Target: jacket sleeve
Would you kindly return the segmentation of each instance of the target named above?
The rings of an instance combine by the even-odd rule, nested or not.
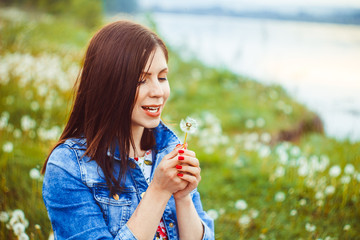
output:
[[[81,171],[77,159],[76,153],[65,144],[58,146],[51,154],[46,169],[43,185],[43,197],[53,229],[56,240],[69,239],[118,239],[136,239],[126,224],[121,228],[115,237],[110,233],[102,212],[99,206],[93,196],[92,190],[83,183],[81,177]]]
[[[204,210],[203,210],[199,192],[196,189],[192,195],[192,199],[197,212],[202,222],[204,230],[203,239],[204,240],[211,240],[215,239],[214,234],[214,222],[207,214]]]

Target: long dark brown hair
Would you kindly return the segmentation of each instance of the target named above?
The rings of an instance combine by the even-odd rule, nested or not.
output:
[[[52,150],[70,138],[85,138],[87,143],[85,154],[97,162],[104,174],[107,184],[112,192],[116,189],[122,189],[121,182],[126,173],[128,162],[128,155],[131,147],[135,148],[131,132],[131,117],[136,96],[138,84],[146,65],[156,47],[160,47],[163,51],[167,61],[168,57],[167,48],[163,42],[155,33],[143,26],[129,21],[118,21],[109,24],[98,31],[90,41],[84,60],[83,66],[75,85],[76,93],[69,119],[59,140]],[[141,141],[141,150],[150,149],[155,143],[153,132],[149,129],[145,129]],[[121,169],[118,176],[114,176],[114,157],[116,144],[119,148]],[[42,173],[45,173],[48,157],[43,166]]]

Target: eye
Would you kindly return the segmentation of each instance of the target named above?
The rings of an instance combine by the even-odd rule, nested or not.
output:
[[[167,81],[167,77],[165,77],[159,78],[161,77],[157,78],[160,80],[158,81]]]

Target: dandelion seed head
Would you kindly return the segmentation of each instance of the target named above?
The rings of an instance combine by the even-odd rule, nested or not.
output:
[[[3,211],[1,211],[0,214],[0,222],[7,222],[9,219],[9,214],[7,212]]]
[[[347,175],[346,176],[342,176],[340,180],[341,183],[344,184],[349,184],[351,180],[351,177]]]
[[[180,127],[183,132],[190,133],[194,133],[196,131],[197,127],[197,123],[195,119],[188,117],[184,120],[183,118],[180,123]]]
[[[301,206],[305,206],[307,202],[306,199],[301,199],[300,198],[299,203]]]
[[[340,166],[336,165],[332,166],[329,170],[329,174],[330,176],[336,178],[334,177],[338,177],[341,173],[341,169]]]
[[[335,187],[331,185],[330,185],[326,187],[324,191],[325,195],[331,195],[335,193]]]
[[[351,225],[347,224],[343,227],[344,232],[345,231],[349,231],[351,229]]]
[[[239,210],[245,210],[247,207],[248,206],[245,200],[241,199],[239,200],[237,200],[235,204],[235,208]]]
[[[25,227],[24,224],[23,224],[19,222],[18,222],[13,225],[12,226],[13,232],[14,232],[16,236],[21,236],[19,235],[25,231]]]
[[[275,201],[278,202],[283,202],[285,199],[286,198],[286,194],[283,192],[277,192],[274,197]]]
[[[18,240],[29,240],[29,236],[24,232],[23,232],[19,235]]]
[[[11,153],[13,150],[13,143],[8,141],[9,142],[5,142],[2,148],[3,151],[7,153]]]
[[[35,180],[40,179],[41,177],[40,171],[36,168],[32,168],[29,173],[30,177]]]
[[[249,212],[249,216],[253,219],[257,218],[259,215],[259,211],[255,209],[250,209]]]
[[[251,222],[251,220],[250,216],[246,215],[244,215],[240,217],[238,221],[238,222],[240,225],[241,226],[245,228],[248,227]]]
[[[351,164],[347,164],[344,169],[344,172],[349,175],[353,174],[355,171],[355,167]]]
[[[298,210],[294,209],[290,211],[290,216],[296,216],[297,215],[297,211]]]
[[[207,212],[207,213],[211,219],[212,218],[214,220],[216,220],[219,216],[218,210],[217,212],[215,209],[209,209]]]
[[[314,232],[316,230],[316,226],[312,224],[308,223],[306,223],[305,227],[306,231],[310,232]]]

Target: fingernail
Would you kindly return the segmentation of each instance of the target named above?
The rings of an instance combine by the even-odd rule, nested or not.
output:
[[[178,156],[178,160],[184,160],[184,156]]]
[[[178,153],[184,153],[184,150],[180,149],[179,151],[178,149]]]
[[[182,166],[180,165],[176,165],[177,170],[178,169],[182,169]]]
[[[183,177],[183,174],[181,173],[176,174],[180,177]]]

